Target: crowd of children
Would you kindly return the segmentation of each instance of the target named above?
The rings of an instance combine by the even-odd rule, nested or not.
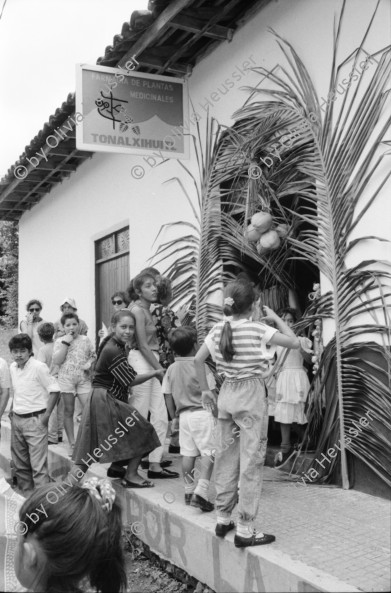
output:
[[[128,293],[118,292],[112,295],[113,313],[109,330],[99,332],[100,344],[97,355],[93,344],[86,334],[88,327],[78,318],[75,300],[67,296],[61,305],[62,318],[54,324],[45,322],[41,317],[42,303],[36,299],[28,302],[26,319],[21,322],[21,332],[10,340],[9,347],[14,360],[10,368],[11,382],[6,364],[0,359],[0,413],[4,413],[12,383],[13,401],[11,412],[11,452],[19,489],[26,495],[33,492],[20,511],[21,521],[28,521],[29,512],[44,499],[50,479],[47,465],[48,445],[61,442],[64,427],[74,465],[71,474],[79,480],[91,463],[110,463],[107,478],[120,478],[123,488],[149,488],[155,486],[152,480],[180,477],[169,468],[173,461],[162,458],[169,419],[179,424],[179,449],[181,453],[185,503],[209,513],[216,507],[216,536],[223,537],[235,527],[231,517],[234,506],[239,505],[234,545],[240,547],[269,544],[276,539],[256,525],[267,441],[268,420],[266,379],[272,366],[278,373],[275,418],[281,425],[282,445],[275,461],[277,467],[283,465],[291,454],[291,426],[300,427],[306,422],[304,407],[309,385],[302,361],[311,354],[311,341],[296,336],[292,328],[297,319],[293,309],[282,310],[281,318],[265,305],[261,321],[252,321],[256,297],[252,283],[242,278],[227,284],[224,295],[223,320],[213,326],[200,348],[194,327],[181,326],[177,316],[169,307],[171,296],[170,283],[153,268],[147,268],[131,281]],[[124,586],[123,566],[116,546],[108,553],[109,542],[118,541],[110,530],[117,521],[118,504],[110,480],[69,490],[61,505],[51,505],[50,514],[37,525],[29,523],[28,535],[20,536],[16,564],[21,580],[36,590],[37,584],[48,590],[62,579],[74,585],[86,576],[102,590],[119,590]],[[71,546],[73,537],[87,551],[80,570],[57,558],[58,531],[63,525]],[[88,523],[98,532],[100,527],[106,535],[96,540],[93,531],[77,538],[78,529],[73,522],[79,511],[96,517]],[[76,439],[74,435],[74,410],[76,396],[83,410]],[[109,584],[103,568],[111,563],[118,566],[117,577]],[[214,369],[222,384],[217,395],[215,375],[207,364],[208,359],[214,360]],[[213,471],[216,491],[215,505],[211,502],[209,488]],[[198,480],[194,479],[196,457],[201,457]],[[98,552],[89,555],[86,547],[98,545]],[[148,470],[148,480],[138,472],[140,468]]]

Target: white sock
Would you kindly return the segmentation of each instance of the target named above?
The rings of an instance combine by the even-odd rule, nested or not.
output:
[[[210,481],[205,479],[199,479],[197,485],[195,489],[195,494],[196,494],[207,500],[208,500],[208,496],[209,488]]]
[[[254,535],[256,535],[256,537],[262,537],[264,536],[263,532],[257,532],[253,525],[254,524],[245,524],[238,522],[236,532],[240,537],[249,538],[253,536]]]
[[[193,493],[195,488],[194,483],[194,482],[190,484],[187,484],[185,480],[185,484],[184,486],[185,490],[185,494],[191,494]]]
[[[229,525],[231,521],[231,517],[225,517],[217,516],[217,524],[228,525]]]

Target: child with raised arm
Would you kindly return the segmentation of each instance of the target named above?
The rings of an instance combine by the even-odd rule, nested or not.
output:
[[[310,361],[312,353],[312,342],[307,338],[299,336],[300,348],[294,351],[288,351],[284,348],[278,347],[277,352],[278,357],[277,364],[279,368],[277,373],[276,394],[275,421],[280,423],[281,437],[281,450],[275,455],[274,466],[282,468],[295,452],[291,442],[291,430],[292,426],[302,439],[304,431],[303,426],[308,422],[304,410],[310,386],[307,372],[303,365],[305,360]],[[295,309],[286,308],[278,313],[290,328],[297,322],[297,313]]]
[[[216,504],[217,515],[216,536],[223,537],[235,526],[230,517],[237,500],[238,483],[240,478],[239,517],[234,542],[236,547],[243,547],[268,544],[275,541],[275,536],[263,533],[254,528],[254,522],[257,518],[267,440],[268,414],[264,379],[272,353],[267,349],[267,345],[280,345],[289,348],[298,348],[299,342],[292,330],[268,307],[264,307],[264,321],[273,321],[278,329],[273,328],[261,322],[250,321],[256,296],[250,282],[232,281],[225,288],[224,309],[225,319],[214,326],[195,357],[195,364],[202,391],[202,401],[205,409],[213,409],[216,404],[216,396],[208,387],[204,364],[210,353],[214,359],[218,372],[226,375],[218,397],[217,451],[215,465]],[[233,438],[239,431],[239,438]]]
[[[184,326],[171,331],[169,335],[170,348],[175,352],[175,361],[168,369],[163,379],[162,389],[165,396],[168,410],[172,418],[177,412],[179,416],[179,434],[180,452],[182,456],[182,467],[185,486],[185,503],[207,512],[212,511],[215,507],[209,500],[209,489],[210,479],[213,469],[215,444],[213,435],[214,421],[211,412],[204,409],[201,402],[201,389],[196,374],[194,363],[194,357],[197,351],[197,338],[195,330],[190,327]],[[195,460],[201,454],[200,474],[197,486],[195,489],[193,476]],[[209,389],[214,390],[216,385],[214,378],[207,366],[205,370]]]
[[[80,328],[79,319],[76,313],[69,312],[64,314],[61,318],[61,323],[65,331],[65,335],[58,338],[55,343],[53,353],[53,364],[59,365],[58,381],[61,391],[61,396],[64,401],[64,425],[68,440],[69,446],[69,454],[72,454],[75,441],[74,432],[74,423],[73,418],[75,406],[75,399],[77,396],[83,409],[91,390],[90,370],[92,364],[96,358],[95,349],[90,339],[86,336],[80,335]]]

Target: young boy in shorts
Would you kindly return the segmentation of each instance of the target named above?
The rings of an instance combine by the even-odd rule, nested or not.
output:
[[[194,329],[187,326],[182,326],[171,331],[169,335],[169,343],[175,355],[175,361],[168,369],[163,379],[162,389],[166,399],[166,404],[170,415],[173,419],[177,411],[179,415],[179,434],[180,452],[182,456],[182,467],[185,486],[185,504],[199,508],[205,512],[213,511],[214,506],[209,500],[208,496],[210,480],[213,469],[215,444],[214,439],[214,428],[215,424],[212,414],[204,409],[201,402],[201,392],[194,365],[194,359],[197,349],[197,337]],[[196,487],[193,477],[195,460],[201,454],[200,472],[198,483]],[[206,366],[208,383],[211,390],[215,389],[215,380],[210,370]]]

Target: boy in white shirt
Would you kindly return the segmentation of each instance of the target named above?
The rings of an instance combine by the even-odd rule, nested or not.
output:
[[[60,390],[56,380],[51,376],[47,365],[32,358],[32,341],[28,335],[23,333],[15,336],[9,341],[9,348],[14,361],[10,367],[11,380],[14,394],[11,418],[11,454],[15,469],[18,486],[25,494],[34,488],[49,482],[47,457],[48,453],[48,423],[50,415],[57,401]]]

